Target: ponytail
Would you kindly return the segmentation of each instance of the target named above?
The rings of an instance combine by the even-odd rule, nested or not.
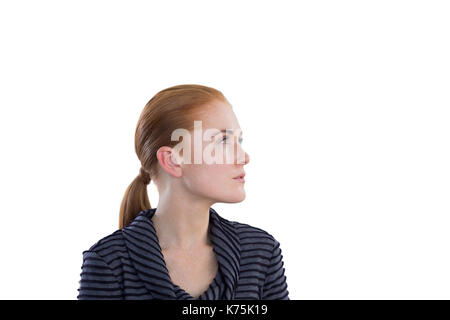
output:
[[[151,181],[150,174],[141,167],[139,175],[135,178],[127,188],[120,207],[119,220],[119,228],[121,229],[131,223],[131,222],[142,210],[146,210],[151,208],[150,204],[147,190],[147,186]]]

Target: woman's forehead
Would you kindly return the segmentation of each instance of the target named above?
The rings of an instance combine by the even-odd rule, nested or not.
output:
[[[202,120],[202,129],[210,129],[214,128],[220,131],[225,130],[230,130],[226,133],[232,133],[240,130],[240,126],[236,117],[232,110],[225,111],[221,110],[216,112],[211,112],[200,120]]]

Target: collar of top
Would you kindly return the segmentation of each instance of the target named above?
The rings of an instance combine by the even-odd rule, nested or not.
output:
[[[155,299],[165,300],[176,299],[175,289],[168,272],[153,224],[152,218],[157,209],[155,208],[141,211],[133,221],[127,226],[122,229],[125,242],[131,261],[140,278]],[[221,217],[212,207],[209,211],[209,228],[210,236],[214,251],[218,260],[219,270],[222,273],[225,287],[223,300],[233,300],[235,288],[237,284],[239,274],[240,258],[240,244],[238,235],[234,224],[230,221]]]

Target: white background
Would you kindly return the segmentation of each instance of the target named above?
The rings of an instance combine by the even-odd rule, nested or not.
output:
[[[450,299],[450,197],[450,44],[450,5],[445,1],[108,1],[1,1],[0,6],[0,128],[1,138],[0,195],[1,230],[0,299],[76,299],[83,252],[101,238],[117,230],[119,207],[126,188],[139,171],[140,164],[134,151],[134,132],[138,117],[147,101],[158,91],[175,84],[198,83],[220,89],[233,106],[244,134],[243,148],[250,154],[250,163],[245,167],[247,200],[238,204],[217,204],[213,206],[223,217],[265,229],[281,243],[291,299]],[[157,191],[151,182],[149,190],[151,206],[157,206]]]

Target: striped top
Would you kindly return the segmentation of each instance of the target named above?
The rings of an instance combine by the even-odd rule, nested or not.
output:
[[[156,208],[141,211],[129,225],[101,239],[84,252],[77,299],[148,299],[171,300],[196,300],[187,292],[171,281],[152,221]],[[220,216],[214,209],[210,207],[209,232],[218,263],[218,272],[206,291],[199,296],[197,300],[279,300],[289,300],[289,295],[280,243],[270,234],[262,229],[234,221],[230,221]]]

